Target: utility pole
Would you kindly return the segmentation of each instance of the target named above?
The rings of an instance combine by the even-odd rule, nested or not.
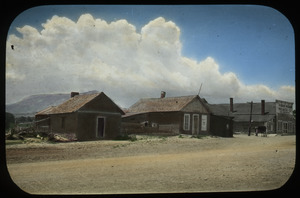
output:
[[[248,132],[248,136],[250,136],[251,131],[252,117],[252,113],[253,101],[251,101],[250,106],[251,104],[250,111],[250,116],[249,125]]]

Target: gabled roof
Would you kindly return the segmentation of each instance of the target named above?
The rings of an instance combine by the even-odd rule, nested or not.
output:
[[[234,110],[236,114],[245,114],[250,113],[250,107],[251,107],[250,103],[237,103],[233,105],[233,110]],[[265,113],[268,114],[276,114],[276,102],[265,102]],[[253,103],[252,110],[252,114],[257,114],[257,115],[261,114],[261,104],[260,102],[258,103]]]
[[[158,112],[167,112],[180,111],[195,99],[199,99],[201,103],[205,106],[198,95],[192,95],[190,96],[171,97],[161,98],[149,98],[141,99],[130,107],[127,111],[131,114],[137,113]]]
[[[102,91],[101,93],[89,94],[81,95],[77,95],[71,98],[59,105],[54,107],[49,107],[37,113],[36,115],[59,114],[64,113],[71,113],[77,111],[88,103],[95,99],[97,97],[101,95],[102,95],[108,98]],[[116,105],[121,113],[122,114],[124,114],[124,112]]]
[[[240,122],[245,121],[249,121],[250,117],[250,110],[251,106],[250,103],[234,103],[233,106],[233,112],[230,112],[230,105],[228,104],[208,104],[208,106],[211,111],[214,115],[227,116],[234,117],[234,121]],[[274,117],[276,113],[276,103],[274,102],[265,102],[265,114],[261,116],[261,103],[253,103],[252,110],[252,120],[259,122],[268,121],[274,118]]]
[[[212,113],[212,114],[220,116],[232,116],[232,113],[230,112],[229,105],[225,104],[207,104],[209,108]]]
[[[46,115],[50,113],[51,113],[52,109],[56,107],[54,106],[50,106],[48,107],[45,109],[44,109],[36,114],[37,115]]]

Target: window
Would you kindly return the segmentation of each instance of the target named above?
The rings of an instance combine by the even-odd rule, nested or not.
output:
[[[184,119],[183,128],[185,131],[189,131],[190,129],[190,114],[184,114]]]
[[[206,131],[207,129],[207,115],[202,115],[201,118],[201,131]]]

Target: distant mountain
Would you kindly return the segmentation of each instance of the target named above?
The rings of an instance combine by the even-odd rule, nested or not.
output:
[[[12,113],[13,114],[17,117],[24,116],[33,116],[38,112],[50,106],[56,106],[62,103],[70,98],[70,93],[59,93],[57,94],[46,94],[32,95],[25,98],[18,102],[11,104],[6,105],[6,112]],[[92,91],[80,93],[80,95],[99,93],[99,91],[94,90]]]

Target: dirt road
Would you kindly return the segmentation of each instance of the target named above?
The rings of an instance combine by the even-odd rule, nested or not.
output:
[[[153,193],[176,192],[192,192],[258,190],[274,189],[283,185],[291,175],[295,164],[295,136],[260,137],[241,135],[236,134],[234,138],[209,138],[198,139],[185,136],[181,138],[177,136],[164,138],[160,137],[155,138],[140,136],[136,142],[124,141],[98,141],[52,144],[43,144],[13,145],[7,146],[7,159],[9,172],[14,182],[25,191],[34,194],[45,194],[118,193]]]

